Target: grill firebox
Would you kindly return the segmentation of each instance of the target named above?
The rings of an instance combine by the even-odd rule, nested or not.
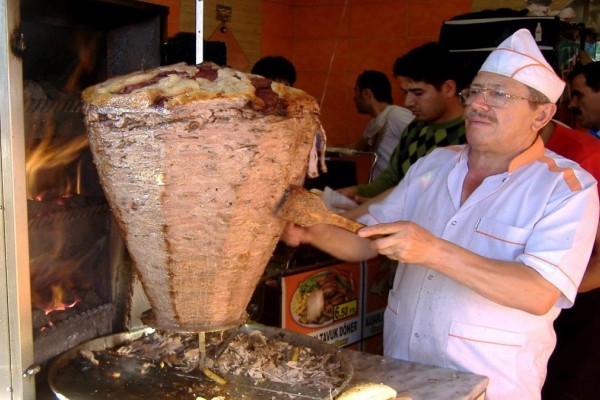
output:
[[[125,330],[130,321],[135,285],[130,259],[103,193],[87,142],[80,105],[81,89],[110,77],[160,65],[162,46],[166,38],[167,7],[133,0],[9,0],[0,7],[0,31],[4,37],[0,49],[6,61],[0,69],[1,86],[2,192],[6,219],[1,220],[4,229],[4,273],[0,279],[0,292],[8,294],[0,302],[0,347],[10,351],[0,353],[0,399],[34,399],[35,385],[43,380],[44,367],[55,356],[81,343],[97,337]]]

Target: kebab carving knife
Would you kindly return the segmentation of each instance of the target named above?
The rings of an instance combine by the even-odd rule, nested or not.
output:
[[[275,214],[280,218],[298,225],[307,227],[317,224],[328,224],[337,226],[345,230],[355,233],[365,225],[349,219],[337,214],[329,209],[322,200],[320,196],[301,187],[291,185],[285,192],[282,198],[275,209]]]

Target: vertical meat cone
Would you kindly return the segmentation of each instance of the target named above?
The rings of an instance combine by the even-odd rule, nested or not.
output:
[[[85,90],[82,94],[84,115],[91,148],[103,187],[152,307],[152,324],[160,328],[196,331],[221,329],[241,324],[246,320],[246,307],[276,245],[284,223],[275,216],[274,210],[289,185],[301,185],[307,173],[316,171],[316,143],[321,131],[316,100],[304,92],[257,76],[210,64],[193,65],[177,64],[113,78]]]

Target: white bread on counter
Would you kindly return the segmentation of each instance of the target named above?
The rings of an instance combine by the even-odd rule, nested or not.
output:
[[[364,383],[352,387],[344,391],[341,395],[336,398],[338,400],[390,400],[395,399],[397,395],[397,391],[388,385],[373,383]]]

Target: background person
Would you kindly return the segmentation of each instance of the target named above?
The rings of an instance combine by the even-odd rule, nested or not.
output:
[[[570,99],[568,106],[575,116],[577,125],[588,130],[593,135],[600,139],[600,62],[593,63],[589,63],[583,66],[579,65],[569,74],[570,92]]]
[[[369,151],[377,154],[377,160],[373,172],[374,179],[387,167],[392,153],[398,144],[403,131],[413,118],[412,113],[405,108],[393,104],[391,83],[385,73],[368,69],[358,76],[355,84],[353,100],[358,113],[370,115],[372,119],[368,122],[362,137],[358,142],[348,146],[360,151]]]
[[[296,80],[296,70],[292,62],[282,56],[267,56],[260,59],[256,62],[251,70],[252,74],[260,75],[268,79],[293,87]]]
[[[547,377],[542,392],[542,399],[547,400],[583,400],[596,398],[600,392],[600,341],[597,336],[600,331],[600,238],[597,233],[595,244],[584,276],[578,290],[573,307],[563,310],[554,322],[554,327],[557,337],[557,344],[549,360]],[[579,163],[600,182],[600,140],[584,132],[567,128],[556,120],[552,122],[540,133],[548,148]],[[594,85],[600,85],[600,63],[574,69],[568,78],[572,89],[572,98],[569,104],[570,108],[579,110],[579,123],[582,128],[596,129],[600,128],[600,95],[587,85],[587,81]]]
[[[306,229],[288,223],[282,238],[288,245],[310,244],[346,261],[360,261],[382,254],[399,262],[384,317],[384,352],[386,356],[477,373],[490,377],[486,400],[518,399],[535,400],[540,398],[548,358],[555,344],[552,323],[562,308],[571,306],[592,247],[598,224],[599,202],[596,181],[576,163],[545,149],[538,131],[547,124],[556,111],[555,103],[564,89],[564,84],[544,59],[529,31],[522,28],[499,45],[485,61],[470,88],[464,91],[467,145],[438,148],[415,163],[393,191],[381,202],[370,206],[368,215],[360,220],[368,225],[356,235],[330,225],[316,225]]]
[[[394,150],[387,168],[382,171],[377,178],[370,183],[339,189],[338,192],[360,203],[366,198],[374,197],[397,185],[411,165],[420,157],[428,153],[438,146],[446,146],[465,142],[464,122],[462,115],[463,109],[458,98],[458,92],[463,86],[459,71],[455,70],[456,63],[447,49],[437,43],[431,42],[416,48],[396,60],[393,71],[396,79],[405,95],[405,107],[413,113],[415,119],[405,128],[398,145]]]

